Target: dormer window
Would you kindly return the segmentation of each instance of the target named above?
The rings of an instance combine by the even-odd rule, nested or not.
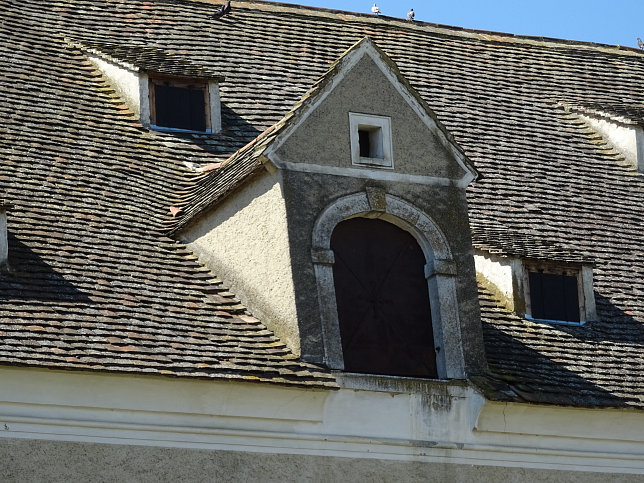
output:
[[[393,168],[393,162],[391,136],[391,121],[389,117],[363,114],[349,113],[350,125],[350,133],[352,160],[352,165],[388,168]]]
[[[533,319],[564,322],[578,323],[583,319],[584,297],[581,288],[581,274],[579,270],[560,267],[547,267],[531,265],[526,265],[525,272],[527,278],[526,289],[527,293],[526,300],[526,316]]]
[[[581,325],[588,321],[596,320],[596,309],[593,288],[593,275],[592,266],[587,261],[571,262],[562,262],[521,258],[494,255],[478,249],[474,256],[477,271],[487,289],[492,290],[502,305],[519,316],[531,320],[554,323]]]
[[[208,91],[206,82],[173,81],[166,79],[150,79],[150,91],[151,123],[154,127],[165,128],[173,128],[185,130],[205,132],[210,129],[207,113],[208,99]]]
[[[80,49],[95,66],[102,72],[133,114],[138,117],[143,126],[162,131],[171,131],[213,133],[221,133],[221,109],[218,85],[226,79],[216,73],[179,56],[153,47],[99,42],[77,41],[66,39],[69,46]]]
[[[185,79],[162,77],[149,77],[150,126],[155,129],[213,133],[213,125],[217,123],[213,118],[213,108],[211,100],[212,90],[218,100],[217,84],[210,85],[205,79]]]

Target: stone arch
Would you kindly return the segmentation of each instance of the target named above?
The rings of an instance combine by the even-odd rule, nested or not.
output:
[[[438,226],[428,215],[414,205],[379,188],[367,188],[366,191],[342,197],[327,206],[316,221],[312,235],[312,259],[315,271],[319,299],[326,363],[333,369],[344,369],[332,266],[335,260],[330,245],[331,236],[336,225],[344,220],[355,217],[378,218],[396,225],[411,234],[421,247],[426,259],[425,272],[431,304],[431,311],[434,328],[434,339],[437,350],[436,360],[439,378],[465,378],[464,361],[461,343],[455,280],[456,267],[447,239]]]

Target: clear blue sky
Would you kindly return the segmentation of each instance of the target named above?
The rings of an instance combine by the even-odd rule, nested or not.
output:
[[[384,15],[404,18],[409,8],[414,8],[418,20],[462,27],[518,34],[560,38],[637,47],[637,37],[644,37],[644,0],[424,0],[375,0]],[[374,0],[280,0],[284,2],[358,12],[369,13]]]

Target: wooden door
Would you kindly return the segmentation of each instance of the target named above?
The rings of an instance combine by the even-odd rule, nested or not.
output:
[[[334,230],[331,240],[331,247],[335,254],[333,271],[344,360],[346,371],[377,374],[437,378],[430,305],[427,283],[424,274],[425,257],[416,240],[407,232],[390,223],[376,219],[354,218],[340,223]]]

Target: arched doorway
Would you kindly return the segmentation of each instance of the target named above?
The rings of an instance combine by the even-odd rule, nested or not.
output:
[[[419,245],[411,234],[392,224],[378,219],[354,218],[340,222],[334,229],[331,238],[331,248],[334,253],[333,275],[345,371],[403,376],[436,378],[437,374],[428,286],[424,275],[425,257]]]

